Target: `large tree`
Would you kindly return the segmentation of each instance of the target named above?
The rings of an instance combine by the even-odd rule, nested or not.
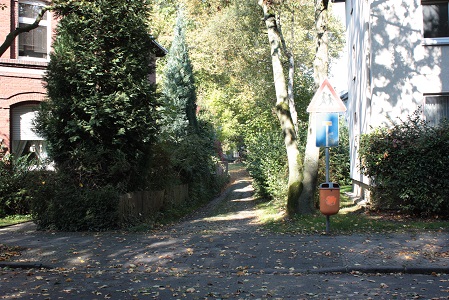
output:
[[[281,57],[283,37],[282,33],[279,28],[279,23],[277,22],[274,4],[270,1],[264,0],[259,0],[259,4],[263,10],[263,14],[268,34],[268,38],[271,49],[271,54],[274,82],[276,93],[276,100],[275,111],[280,123],[284,138],[287,155],[289,176],[288,179],[287,215],[292,215],[298,211],[298,198],[302,191],[302,180],[300,172],[300,166],[299,162],[300,156],[297,143],[297,135],[292,117],[290,106],[289,89],[288,87]]]
[[[124,190],[134,190],[145,181],[145,164],[149,159],[150,149],[158,132],[155,109],[157,105],[154,89],[147,76],[152,72],[153,53],[154,45],[147,26],[148,12],[146,0],[125,0],[65,1],[54,1],[54,11],[60,19],[45,80],[49,99],[43,103],[38,119],[38,128],[49,144],[51,157],[57,166],[77,177],[81,184],[99,185],[112,184]]]

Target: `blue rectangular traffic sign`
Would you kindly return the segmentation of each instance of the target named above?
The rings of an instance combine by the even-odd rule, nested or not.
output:
[[[339,133],[338,125],[339,113],[316,113],[316,147],[334,147],[338,146],[339,140],[338,131]]]

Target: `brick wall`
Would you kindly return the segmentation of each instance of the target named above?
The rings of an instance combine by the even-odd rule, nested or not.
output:
[[[43,85],[42,78],[46,63],[38,68],[32,69],[25,65],[25,66],[18,64],[15,67],[9,64],[5,64],[5,59],[0,59],[0,139],[3,139],[3,145],[11,149],[10,130],[10,115],[11,107],[15,105],[25,104],[31,101],[40,101],[44,100],[46,91]]]
[[[17,37],[11,46],[0,58],[0,139],[3,145],[11,149],[11,132],[10,117],[11,107],[32,102],[37,103],[44,100],[46,92],[42,80],[47,64],[45,61],[30,60],[18,59],[18,39]],[[0,42],[3,42],[8,34],[18,26],[18,0],[0,0],[0,10]],[[53,32],[56,26],[57,22],[54,18],[50,23]]]

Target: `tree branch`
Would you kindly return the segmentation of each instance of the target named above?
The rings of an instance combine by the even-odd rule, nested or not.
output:
[[[23,27],[17,28],[6,36],[5,40],[0,47],[0,55],[1,57],[12,44],[17,36],[22,33],[31,31],[32,30],[37,28],[44,15],[47,11],[51,10],[51,6],[47,6],[42,8],[35,20],[34,23],[28,25]]]

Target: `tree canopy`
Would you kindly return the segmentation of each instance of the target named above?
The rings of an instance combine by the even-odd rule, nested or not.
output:
[[[269,46],[267,42],[267,32],[262,17],[262,11],[256,0],[232,1],[204,1],[200,2],[185,0],[186,10],[189,19],[186,39],[190,46],[190,55],[195,72],[199,108],[215,126],[218,132],[218,138],[222,141],[225,152],[244,148],[248,154],[248,166],[260,192],[277,197],[286,197],[286,156],[278,121],[273,109],[276,97],[273,82],[273,76]],[[286,46],[290,49],[296,64],[294,76],[295,84],[294,89],[295,103],[299,121],[298,125],[299,147],[302,152],[306,142],[308,116],[306,109],[315,90],[315,84],[313,78],[313,64],[315,56],[315,9],[313,1],[280,1],[276,12],[284,34]],[[155,1],[151,16],[154,27],[153,35],[166,46],[171,43],[170,29],[174,22],[175,14],[174,5],[176,1]],[[329,25],[329,50],[330,58],[335,57],[342,45],[341,27],[331,18]],[[289,59],[282,53],[282,62],[285,67]]]

